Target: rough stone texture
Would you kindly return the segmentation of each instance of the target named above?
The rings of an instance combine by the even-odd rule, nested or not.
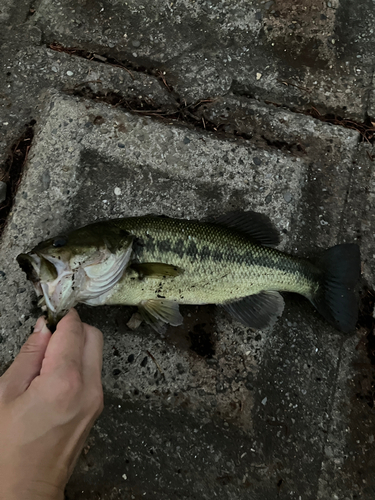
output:
[[[5,182],[1,181],[0,182],[0,202],[1,204],[4,200],[5,201],[7,193],[7,186]]]
[[[226,94],[231,91],[240,95],[255,96],[263,100],[269,100],[292,107],[307,107],[313,104],[322,109],[364,118],[368,95],[373,73],[374,29],[374,13],[372,1],[366,0],[355,4],[347,0],[317,3],[310,0],[276,2],[246,1],[235,2],[223,1],[218,2],[181,0],[174,2],[159,0],[152,2],[133,0],[126,2],[109,1],[104,3],[96,1],[58,4],[43,0],[35,15],[37,26],[41,28],[44,41],[63,41],[66,46],[83,45],[93,51],[106,52],[110,50],[136,65],[162,69],[181,98],[192,101]],[[354,34],[348,36],[354,23],[358,25]]]
[[[336,242],[358,242],[361,246],[364,280],[373,289],[375,270],[375,218],[374,145],[362,141],[359,132],[326,123],[301,113],[314,107],[323,115],[334,112],[347,119],[374,122],[374,2],[369,0],[317,2],[199,1],[111,1],[37,2],[0,0],[0,167],[33,119],[35,133],[19,189],[0,247],[0,372],[12,361],[38,316],[32,289],[14,258],[48,236],[98,219],[153,212],[190,218],[207,216],[235,209],[256,209],[269,215],[283,234],[282,249],[310,257]],[[212,306],[182,308],[184,326],[167,330],[163,338],[143,325],[134,333],[125,326],[133,311],[122,307],[78,308],[83,319],[103,329],[105,340],[103,379],[107,407],[93,430],[65,493],[68,499],[270,499],[347,500],[375,498],[374,453],[373,373],[363,327],[348,338],[330,328],[303,298],[287,296],[285,313],[273,329],[254,333]]]

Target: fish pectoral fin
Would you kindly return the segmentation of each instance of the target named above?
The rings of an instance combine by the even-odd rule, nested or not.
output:
[[[148,263],[135,263],[137,262],[131,264],[130,268],[136,271],[141,279],[145,277],[159,279],[169,277],[175,277],[181,275],[184,271],[179,267],[163,263],[154,262]]]
[[[253,240],[256,243],[271,247],[276,246],[280,243],[280,236],[278,231],[267,215],[251,211],[247,211],[243,212],[239,211],[234,211],[218,217],[212,221],[213,223],[224,226],[242,233]]]
[[[182,325],[183,319],[179,311],[179,306],[177,302],[175,302],[163,299],[149,299],[151,300],[143,301],[138,305],[140,313],[145,322],[151,325],[159,333],[162,323],[168,323],[174,326]]]
[[[248,296],[237,301],[224,304],[221,306],[236,319],[245,325],[257,329],[262,329],[269,326],[272,326],[281,315],[284,308],[284,301],[281,295],[275,291],[264,291],[257,294]]]

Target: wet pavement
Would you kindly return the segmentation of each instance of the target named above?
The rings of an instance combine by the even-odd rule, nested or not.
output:
[[[0,371],[10,363],[27,336],[39,313],[33,291],[14,258],[45,238],[98,219],[154,213],[177,217],[201,218],[235,210],[255,210],[269,215],[282,234],[281,249],[307,257],[337,243],[356,242],[361,246],[363,279],[360,321],[354,335],[344,335],[330,327],[302,297],[286,294],[284,315],[273,328],[253,332],[213,306],[181,307],[184,323],[159,335],[144,324],[132,332],[126,325],[134,310],[124,307],[78,308],[84,320],[101,328],[105,338],[103,380],[107,405],[91,434],[66,491],[66,499],[255,499],[336,500],[373,499],[375,494],[374,333],[374,219],[375,37],[375,3],[371,1],[292,2],[226,1],[126,2],[86,0],[67,2],[0,0],[0,181],[7,183],[7,198],[0,207],[0,220],[7,219],[0,243]]]

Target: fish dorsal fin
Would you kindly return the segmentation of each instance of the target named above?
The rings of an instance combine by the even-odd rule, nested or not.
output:
[[[281,315],[284,308],[284,301],[282,297],[278,292],[272,291],[264,291],[257,294],[248,296],[237,301],[223,304],[224,309],[232,315],[236,319],[245,325],[257,329],[262,329],[269,326],[272,326]]]
[[[143,301],[138,305],[139,311],[143,319],[157,331],[160,332],[163,323],[168,323],[174,326],[182,325],[183,319],[179,311],[179,306],[177,302],[164,299],[148,299],[150,300]]]
[[[136,263],[132,263],[130,267],[138,273],[141,279],[145,277],[159,279],[169,277],[174,277],[179,275],[183,273],[183,270],[179,267],[167,264],[154,262],[150,263],[138,263],[134,262]]]
[[[221,216],[213,221],[213,223],[227,227],[235,230],[246,235],[256,242],[256,243],[271,247],[276,246],[280,243],[280,236],[278,231],[274,225],[266,215],[251,211],[242,212],[238,211],[233,212]]]

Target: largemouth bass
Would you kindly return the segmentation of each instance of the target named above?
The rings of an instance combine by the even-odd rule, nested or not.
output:
[[[151,215],[98,222],[41,243],[30,252],[17,257],[18,262],[34,285],[37,294],[41,296],[40,306],[48,311],[49,324],[56,324],[70,308],[80,302],[93,306],[108,304],[118,304],[137,306],[141,317],[159,331],[165,322],[175,326],[183,323],[178,304],[217,304],[223,307],[237,320],[250,327],[261,329],[273,324],[283,311],[284,301],[279,292],[295,292],[309,299],[326,320],[342,332],[351,332],[355,328],[358,312],[358,294],[356,290],[360,275],[360,248],[354,244],[342,244],[328,249],[316,263],[284,253],[274,248],[279,242],[279,234],[268,218],[264,215],[253,212],[236,212],[220,217],[214,222],[176,219]]]

